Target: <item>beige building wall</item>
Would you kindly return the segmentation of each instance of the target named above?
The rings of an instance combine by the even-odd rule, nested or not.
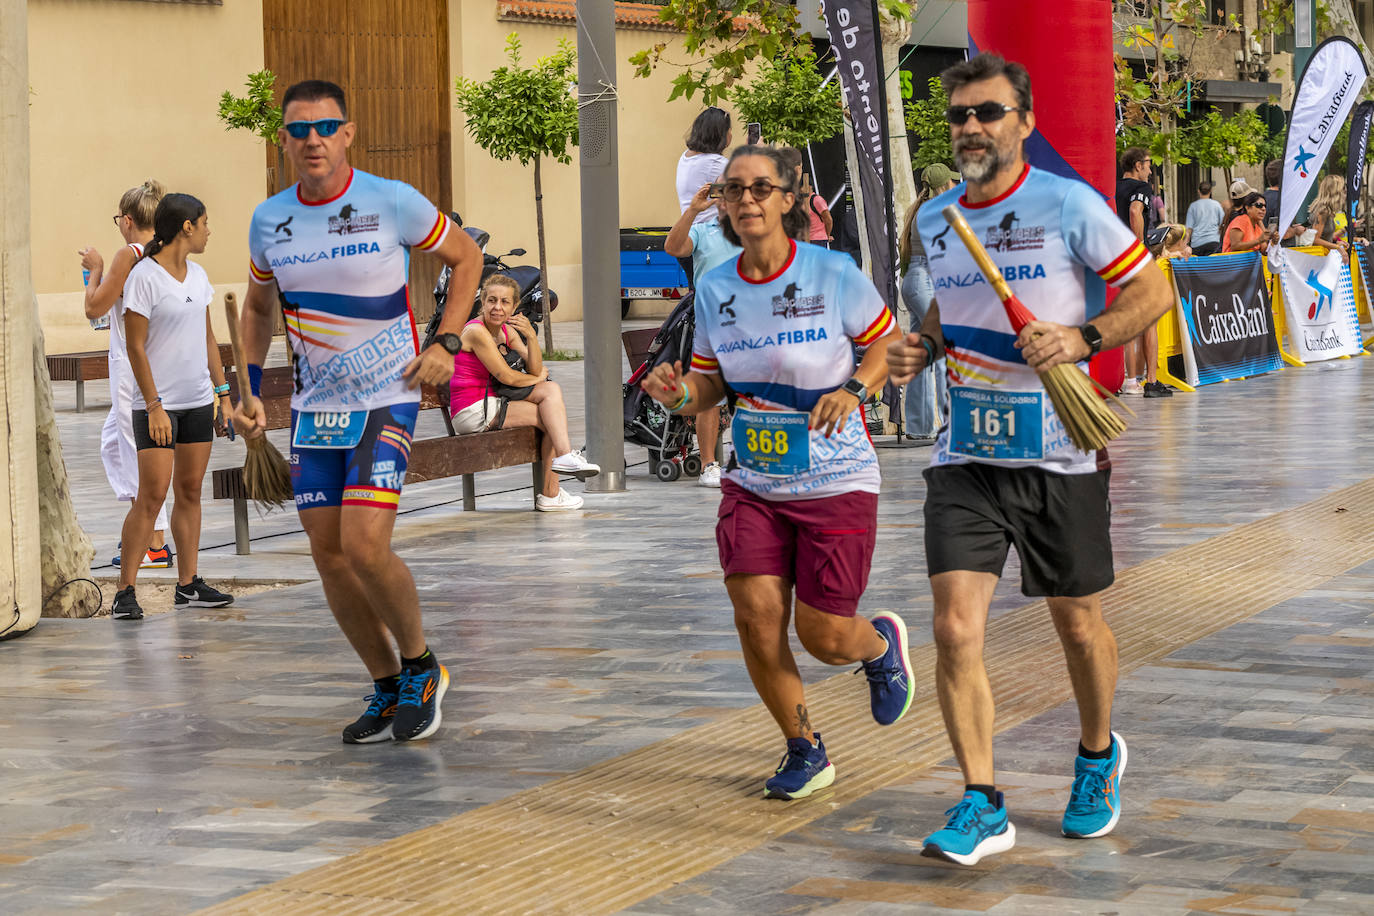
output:
[[[265,188],[263,143],[244,132],[226,132],[217,118],[218,97],[226,88],[240,95],[247,74],[263,67],[261,4],[236,0],[217,5],[89,0],[29,0],[30,108],[33,277],[49,353],[107,348],[108,331],[91,331],[83,314],[79,247],[94,244],[107,260],[122,241],[111,220],[123,191],[153,176],[171,190],[192,193],[206,203],[212,235],[206,252],[197,258],[219,290],[245,288],[247,223]],[[224,333],[222,315],[216,310],[220,335]]]
[[[241,95],[247,74],[263,67],[262,5],[254,0],[230,0],[223,5],[89,0],[30,0],[31,124],[34,278],[49,353],[106,348],[108,332],[90,330],[83,313],[78,247],[94,244],[107,259],[122,242],[111,221],[121,192],[152,176],[172,190],[193,193],[207,204],[212,234],[208,249],[199,259],[218,290],[245,290],[246,236],[252,210],[265,194],[265,156],[262,142],[243,131],[227,132],[217,118],[218,97],[227,89]],[[670,225],[680,214],[674,188],[675,169],[690,122],[702,108],[700,100],[667,102],[674,70],[668,67],[647,80],[635,78],[626,58],[641,48],[676,38],[672,33],[621,27],[614,52],[619,84],[620,226]],[[461,112],[452,109],[453,197],[466,223],[489,230],[494,253],[525,247],[525,262],[538,263],[532,168],[496,161],[467,137]],[[514,30],[521,35],[526,63],[554,51],[560,38],[577,41],[573,25],[499,21],[497,0],[449,0],[451,71],[481,81],[505,62],[505,37]],[[570,165],[544,161],[545,211],[550,282],[560,295],[559,320],[581,318],[581,250],[577,150]],[[224,334],[222,316],[214,309],[218,333]],[[576,349],[581,341],[558,342]]]

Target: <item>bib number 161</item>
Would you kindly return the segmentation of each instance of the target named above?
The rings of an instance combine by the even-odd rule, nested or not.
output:
[[[746,446],[749,451],[756,454],[771,454],[786,455],[788,451],[788,433],[785,429],[770,430],[759,430],[751,427],[747,429],[747,441]]]
[[[1000,411],[995,407],[980,407],[974,406],[969,409],[973,435],[977,436],[1002,437],[1013,440],[1016,436],[1016,413],[1011,409]]]

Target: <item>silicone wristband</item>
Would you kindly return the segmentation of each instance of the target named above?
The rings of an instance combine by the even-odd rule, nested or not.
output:
[[[668,408],[669,412],[675,414],[683,408],[687,404],[690,399],[690,391],[684,383],[683,386],[684,391],[682,396],[675,404]]]
[[[151,410],[152,407],[160,405],[164,399],[160,396],[159,396],[146,404],[145,410]]]
[[[214,394],[218,396],[228,394],[230,390],[230,386],[227,383],[214,387]]]
[[[252,395],[256,397],[260,397],[263,372],[263,366],[251,363],[246,366],[249,383],[249,389]]]
[[[922,345],[926,350],[928,354],[928,366],[933,366],[936,360],[934,346],[930,338],[924,335],[920,341]]]

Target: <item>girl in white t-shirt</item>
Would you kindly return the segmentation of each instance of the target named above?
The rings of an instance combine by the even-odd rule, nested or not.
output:
[[[699,189],[704,185],[717,182],[723,173],[727,161],[723,154],[731,139],[731,121],[728,113],[718,107],[710,107],[701,112],[694,121],[685,142],[686,149],[677,164],[675,185],[681,212],[686,212]],[[695,216],[694,222],[703,223],[716,220],[718,215],[717,206],[713,203]],[[685,259],[684,269],[691,278],[690,259]]]
[[[132,429],[132,403],[135,387],[125,348],[122,293],[129,272],[142,255],[144,247],[152,238],[155,209],[165,193],[161,184],[151,179],[123,193],[113,220],[126,244],[115,252],[107,269],[102,257],[93,246],[78,250],[83,269],[89,272],[84,304],[86,317],[93,322],[105,318],[110,332],[108,357],[111,407],[101,431],[101,458],[110,484],[119,501],[132,502],[138,491],[137,452]],[[150,543],[140,565],[144,568],[166,568],[171,566],[171,554],[163,536],[168,524],[165,503],[159,507]],[[113,562],[118,566],[122,558],[117,556]]]
[[[148,543],[157,509],[164,501],[169,485],[176,486],[171,525],[177,548],[178,581],[173,602],[176,607],[221,607],[234,599],[210,587],[196,574],[201,520],[201,492],[217,420],[216,403],[221,424],[231,409],[219,353],[207,310],[215,293],[203,269],[187,256],[204,252],[210,233],[204,204],[188,194],[169,194],[159,203],[154,216],[154,235],[145,248],[145,256],[130,271],[124,290],[124,330],[130,368],[136,382],[131,419],[138,452],[139,488],[123,526],[121,574],[113,612],[116,619],[142,619],[134,588],[141,545]]]

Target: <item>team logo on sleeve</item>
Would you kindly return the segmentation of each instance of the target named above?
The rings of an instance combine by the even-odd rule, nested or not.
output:
[[[772,315],[788,318],[808,317],[824,313],[825,309],[825,295],[801,296],[801,288],[795,283],[789,283],[782,295],[772,297]]]
[[[373,232],[378,231],[380,223],[380,214],[376,213],[368,214],[359,214],[352,204],[345,204],[337,216],[331,216],[328,220],[328,233],[344,235],[362,232]]]

